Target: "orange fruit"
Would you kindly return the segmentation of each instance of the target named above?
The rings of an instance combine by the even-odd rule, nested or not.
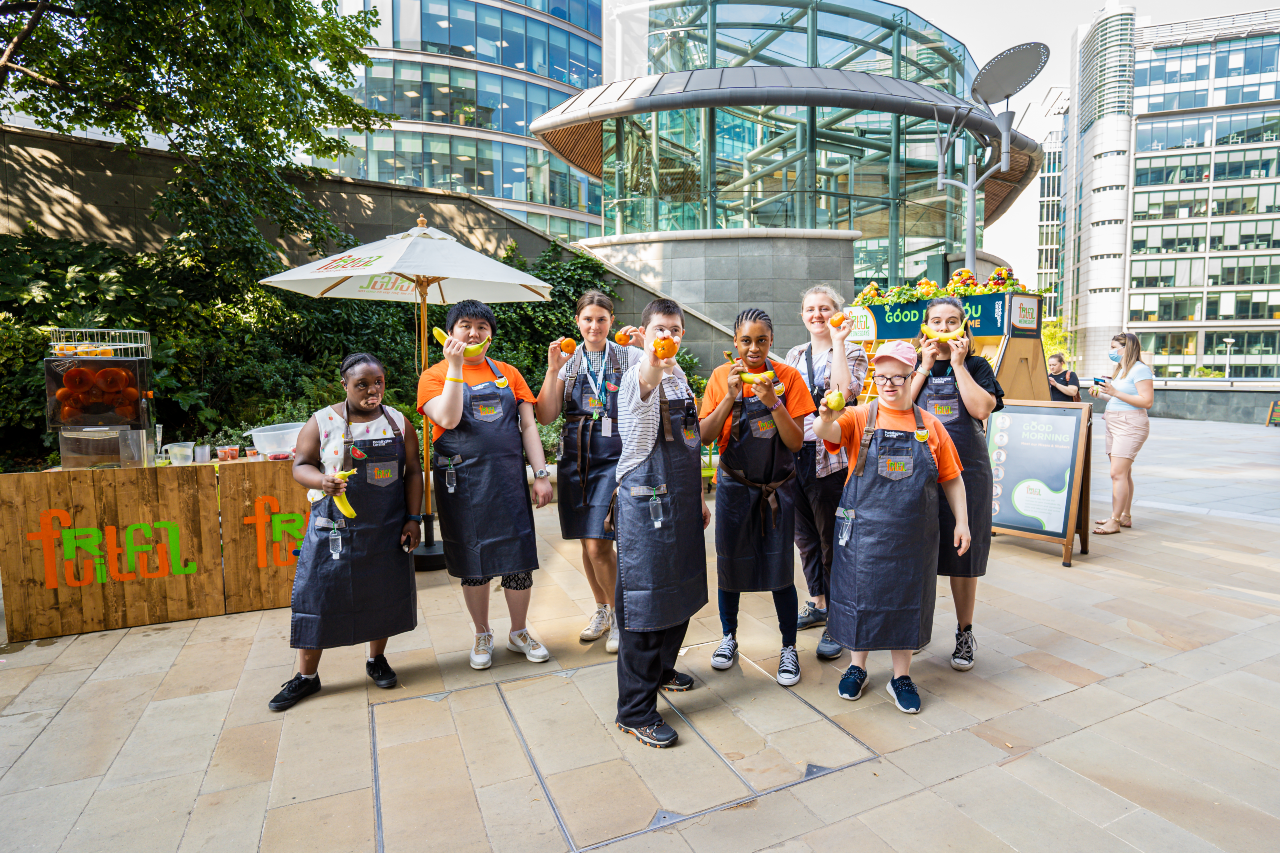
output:
[[[678,344],[673,338],[660,338],[654,342],[654,352],[657,357],[661,359],[665,359],[674,357],[678,349]]]
[[[838,313],[830,318],[829,322],[832,327],[839,328],[843,325],[846,319],[845,315],[842,313]]]
[[[620,331],[615,335],[614,339],[617,344],[624,346],[629,345],[631,338],[627,333]]]
[[[559,345],[562,352],[572,355],[576,350],[576,342],[571,338],[564,338]]]

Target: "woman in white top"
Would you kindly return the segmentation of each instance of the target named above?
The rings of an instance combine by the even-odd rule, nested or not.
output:
[[[1140,360],[1141,349],[1139,339],[1132,332],[1114,335],[1110,343],[1109,359],[1120,366],[1106,383],[1089,388],[1090,395],[1107,399],[1105,415],[1106,433],[1106,452],[1110,460],[1110,472],[1112,487],[1112,515],[1103,519],[1097,519],[1094,534],[1109,535],[1132,526],[1131,509],[1134,489],[1132,467],[1138,453],[1149,434],[1148,410],[1154,403],[1154,377],[1149,367]]]

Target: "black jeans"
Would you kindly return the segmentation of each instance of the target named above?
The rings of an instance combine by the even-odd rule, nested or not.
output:
[[[794,584],[772,592],[777,617],[784,647],[795,645],[797,633],[797,623],[796,614],[798,606],[798,597]],[[720,589],[719,594],[719,610],[723,633],[728,634],[737,632],[741,593]]]
[[[680,624],[655,631],[631,631],[624,628],[619,631],[619,650],[617,664],[618,692],[618,722],[631,728],[660,724],[664,721],[657,709],[657,695],[660,685],[674,674],[676,661],[688,627],[688,620]],[[620,585],[615,594],[616,610],[620,627],[625,624],[624,595]]]
[[[820,441],[817,445],[806,443],[798,453],[794,454],[797,474],[795,481],[795,542],[801,554],[803,571],[810,596],[825,596],[829,595],[835,525],[835,516],[847,477],[847,468],[822,477],[816,477],[815,457],[819,449]]]

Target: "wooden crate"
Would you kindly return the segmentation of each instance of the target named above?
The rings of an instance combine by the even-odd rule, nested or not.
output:
[[[225,612],[215,471],[210,465],[189,467],[86,470],[3,475],[0,479],[0,565],[8,639],[18,641],[218,615]]]
[[[310,508],[305,489],[293,479],[291,460],[219,464],[219,508],[221,513],[226,613],[233,613],[290,606],[292,585],[297,559],[292,553],[306,532]]]

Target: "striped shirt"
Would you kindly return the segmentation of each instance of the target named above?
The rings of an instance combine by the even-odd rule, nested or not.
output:
[[[625,474],[640,465],[654,449],[658,437],[660,425],[660,395],[656,388],[645,401],[641,397],[639,379],[640,364],[636,363],[621,378],[618,400],[618,430],[624,446],[617,467],[616,478],[619,482]],[[692,398],[693,394],[682,372],[677,366],[677,375],[663,375],[662,383],[669,403],[674,404],[679,399]]]
[[[867,354],[858,342],[845,341],[845,353],[853,383],[853,389],[844,389],[846,398],[850,405],[855,405],[868,370]],[[816,456],[816,476],[824,477],[846,469],[849,463],[847,454],[843,447],[835,454],[829,453],[819,441]],[[830,359],[831,349],[823,353],[814,352],[814,379],[819,391],[830,390]],[[799,371],[808,386],[808,369],[805,355],[808,344],[801,344],[790,349],[783,362]],[[802,426],[805,442],[818,440],[812,429],[815,415],[807,415]]]

